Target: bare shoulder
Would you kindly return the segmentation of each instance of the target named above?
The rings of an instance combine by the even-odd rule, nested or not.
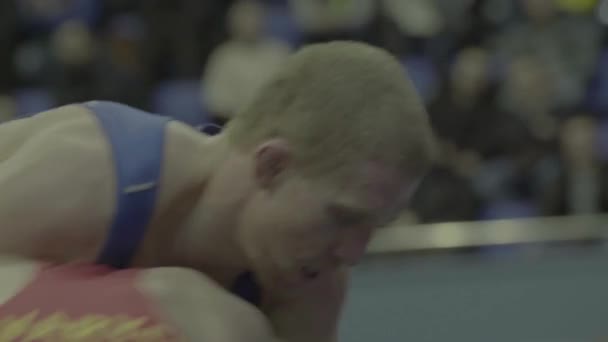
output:
[[[216,340],[240,342],[241,341],[272,341],[272,331],[269,324],[264,316],[259,310],[229,293],[212,280],[201,273],[184,268],[176,268],[170,267],[145,271],[139,283],[140,288],[155,301],[160,308],[188,338],[199,341]]]
[[[39,160],[41,158],[58,158],[66,155],[74,159],[74,154],[78,152],[78,157],[85,157],[96,151],[107,155],[105,145],[99,143],[104,141],[104,137],[95,119],[85,107],[80,105],[67,105],[43,112],[30,117],[16,120],[0,125],[0,161],[8,158],[15,159]],[[11,165],[18,162],[14,161]]]
[[[113,211],[114,191],[112,186],[114,182],[110,151],[106,145],[104,137],[95,120],[83,106],[69,105],[44,112],[31,117],[0,125],[0,213],[0,231],[5,238],[0,239],[0,252],[35,257],[43,257],[58,261],[89,256],[98,246],[94,238],[102,235]],[[66,249],[62,241],[74,241],[73,245],[83,248]]]
[[[93,126],[93,121],[88,116],[85,108],[77,105],[69,105],[52,109],[33,116],[7,122],[0,125],[0,159],[5,159],[1,156],[7,157],[11,156],[13,152],[21,147],[22,145],[31,140],[36,139],[42,134],[55,131],[59,127],[63,128],[66,124],[70,124],[89,121],[89,125]]]

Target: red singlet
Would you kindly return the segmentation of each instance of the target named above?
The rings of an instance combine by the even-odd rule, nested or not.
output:
[[[116,271],[102,266],[80,265],[41,268],[33,280],[16,295],[0,307],[0,341],[52,341],[56,342],[71,341],[95,342],[100,341],[164,341],[179,341],[178,336],[173,328],[161,317],[151,301],[136,289],[135,282],[138,270],[126,270]]]

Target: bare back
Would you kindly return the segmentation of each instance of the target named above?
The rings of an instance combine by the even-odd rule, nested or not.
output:
[[[75,246],[81,246],[81,251],[69,251],[87,257],[85,251],[95,249],[103,231],[108,224],[113,211],[113,173],[110,153],[103,136],[94,119],[82,106],[66,106],[23,119],[0,125],[0,236],[0,252],[39,257],[41,252],[59,259],[69,257],[61,252],[66,238],[73,239]],[[88,227],[76,230],[71,227]]]
[[[0,237],[0,253],[20,255],[57,261],[90,260],[97,254],[107,234],[116,206],[116,178],[111,148],[98,122],[88,109],[80,105],[72,105],[57,108],[31,117],[0,124]],[[173,122],[168,125],[160,191],[157,204],[157,214],[163,212],[170,202],[197,177],[198,170],[192,164],[193,159],[186,151],[196,152],[201,139],[200,134],[180,123]]]

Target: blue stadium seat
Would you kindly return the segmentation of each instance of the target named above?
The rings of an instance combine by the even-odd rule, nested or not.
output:
[[[200,80],[173,80],[164,82],[158,85],[153,95],[151,106],[152,111],[161,115],[169,116],[175,119],[196,127],[203,126],[209,122],[208,115],[202,103],[201,88]]]
[[[14,94],[17,110],[17,118],[29,116],[55,107],[57,103],[53,97],[46,89],[40,88],[23,88],[15,90]]]

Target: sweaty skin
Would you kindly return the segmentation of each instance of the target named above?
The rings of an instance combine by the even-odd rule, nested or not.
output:
[[[277,342],[265,317],[255,308],[228,293],[200,273],[182,268],[158,268],[140,271],[134,284],[124,281],[117,275],[110,274],[96,275],[87,275],[87,265],[81,266],[61,266],[69,270],[71,279],[65,281],[72,281],[80,272],[87,282],[95,281],[95,277],[105,277],[104,282],[113,281],[113,290],[116,294],[116,287],[134,287],[149,300],[151,305],[166,322],[156,322],[146,330],[141,328],[141,334],[153,332],[152,329],[164,325],[169,329],[174,329],[179,340],[207,342],[221,341],[232,342]],[[19,292],[32,281],[40,265],[25,259],[0,258],[0,307]],[[8,323],[13,318],[0,316],[0,321],[8,324],[0,325],[0,338],[6,334],[16,334],[22,337],[27,335],[40,333],[37,328],[42,323],[22,317],[22,323],[29,325],[20,327]],[[131,323],[126,318],[121,321],[115,318],[121,315],[109,317],[113,323],[108,326],[108,334],[116,334],[120,324],[124,328],[130,324],[136,326],[139,319],[147,317],[133,318]],[[85,292],[88,287],[82,286],[84,292],[78,292],[71,300],[79,300],[83,296],[103,296],[104,303],[115,301],[118,308],[122,308],[120,298],[112,298],[111,295]],[[92,307],[86,308],[91,313],[75,320],[83,324],[87,317],[104,317]],[[62,319],[56,319],[56,333],[60,333],[62,324],[69,324],[65,315]],[[61,307],[57,307],[55,317],[61,316]],[[104,333],[98,329],[97,334]],[[118,280],[107,279],[114,277]]]

